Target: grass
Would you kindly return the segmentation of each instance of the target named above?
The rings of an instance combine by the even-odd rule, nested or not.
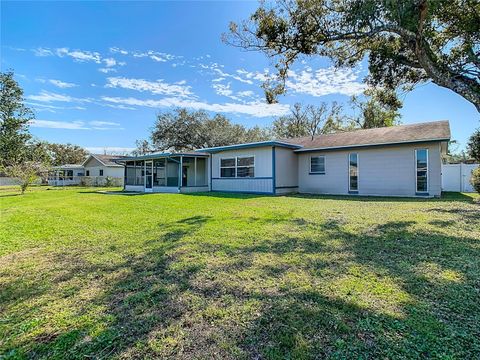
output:
[[[0,358],[77,359],[97,358],[268,359],[295,359],[328,358],[336,359],[411,358],[464,359],[478,358],[480,352],[480,205],[474,201],[474,195],[450,194],[439,200],[295,196],[280,197],[216,194],[171,195],[167,194],[131,195],[98,193],[96,189],[75,188],[48,190],[37,188],[20,197],[10,190],[0,192]]]

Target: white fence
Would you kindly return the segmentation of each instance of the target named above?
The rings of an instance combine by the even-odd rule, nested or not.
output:
[[[480,166],[480,164],[443,164],[442,167],[442,191],[467,192],[474,192],[473,186],[470,183],[471,174],[474,169]]]

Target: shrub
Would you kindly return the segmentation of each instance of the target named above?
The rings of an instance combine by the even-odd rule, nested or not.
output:
[[[114,179],[112,177],[108,176],[107,176],[105,180],[105,186],[108,187],[113,187],[114,185]]]
[[[470,182],[474,188],[479,194],[480,192],[480,166],[472,171],[472,175],[470,181]]]

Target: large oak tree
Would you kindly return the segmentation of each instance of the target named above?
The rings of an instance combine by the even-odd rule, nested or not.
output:
[[[240,24],[231,23],[229,36],[225,37],[227,42],[250,50],[261,50],[275,59],[278,75],[277,80],[266,84],[266,94],[268,102],[276,102],[276,96],[285,92],[285,82],[290,65],[302,55],[318,55],[330,57],[336,66],[354,66],[368,56],[369,74],[367,81],[370,85],[393,89],[400,87],[410,88],[414,85],[431,80],[435,84],[450,89],[470,102],[480,111],[480,2],[476,0],[281,0],[271,4],[263,2],[250,19]]]

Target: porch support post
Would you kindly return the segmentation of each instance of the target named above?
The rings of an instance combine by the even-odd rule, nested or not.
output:
[[[194,186],[197,186],[197,157],[194,157]]]
[[[184,157],[180,156],[179,168],[178,183],[178,188],[180,189],[182,185],[182,180],[183,162],[183,158]]]
[[[167,174],[168,170],[168,157],[163,158],[165,159],[165,171],[164,171],[165,185],[163,186],[167,187],[168,186],[167,181],[168,183],[168,178]]]

